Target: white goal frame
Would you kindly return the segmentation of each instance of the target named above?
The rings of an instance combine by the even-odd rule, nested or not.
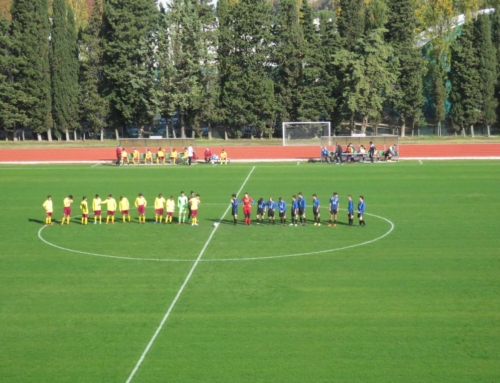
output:
[[[311,125],[322,124],[326,124],[327,129],[327,133],[326,136],[330,136],[331,136],[331,123],[328,121],[309,121],[307,122],[283,122],[282,124],[282,128],[283,146],[287,146],[286,142],[287,138],[286,133],[286,126],[289,125]],[[322,136],[325,136],[324,132],[322,132],[318,137],[320,140]]]

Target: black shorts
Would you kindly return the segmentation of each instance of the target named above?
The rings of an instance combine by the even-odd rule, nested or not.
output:
[[[280,211],[279,213],[279,217],[282,218],[284,218],[286,216],[286,212],[284,211]]]
[[[259,215],[264,215],[264,213],[265,209],[261,209],[259,208],[258,207],[257,212],[256,214]]]
[[[304,215],[304,209],[300,209],[299,207],[298,211],[298,215],[300,216]]]
[[[313,208],[313,214],[314,216],[318,216],[320,213],[319,209],[317,209]]]
[[[358,213],[357,216],[358,218],[362,218],[363,216],[363,214],[362,213]]]
[[[338,213],[338,209],[331,209],[330,212],[332,215],[337,215]]]
[[[275,215],[275,211],[273,210],[268,210],[268,217],[274,217]]]
[[[238,213],[238,209],[233,207],[232,209],[232,213],[230,213],[234,216],[236,216]]]
[[[295,209],[292,208],[291,211],[291,215],[292,217],[296,215]]]
[[[354,216],[353,215],[353,212],[349,212],[346,214],[350,217]]]

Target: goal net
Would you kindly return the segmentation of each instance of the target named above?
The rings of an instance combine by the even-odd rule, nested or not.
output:
[[[283,146],[294,145],[320,145],[322,136],[331,136],[331,126],[330,122],[282,122]]]
[[[144,151],[146,148],[155,149],[160,147],[166,150],[170,151],[175,147],[178,151],[189,146],[196,148],[196,139],[192,138],[180,138],[176,139],[174,138],[143,138],[129,139],[125,138],[120,140],[120,145],[126,149],[131,152],[130,149],[135,148],[140,151]]]

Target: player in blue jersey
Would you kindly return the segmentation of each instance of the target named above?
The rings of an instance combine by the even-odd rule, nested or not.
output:
[[[337,216],[340,204],[338,194],[337,192],[334,192],[332,197],[331,197],[329,202],[330,204],[330,212],[329,225],[327,226],[332,226],[332,217],[333,219],[333,226],[336,226],[337,222]]]
[[[270,197],[268,202],[267,203],[268,221],[268,225],[270,225],[272,221],[272,225],[275,225],[275,211],[277,207],[277,205],[275,201],[274,201],[272,197]]]
[[[291,216],[292,224],[291,222],[290,226],[297,226],[297,222],[298,218],[297,219],[298,209],[298,202],[295,194],[292,196],[291,209]]]
[[[320,213],[320,200],[318,199],[316,194],[313,194],[312,199],[313,197],[313,210],[314,222],[314,226],[321,226]]]
[[[358,212],[359,226],[365,226],[366,224],[364,220],[364,216],[365,206],[364,197],[362,194],[359,198],[359,202],[357,208]]]
[[[265,211],[267,206],[267,202],[262,198],[260,198],[257,203],[257,212],[256,216],[257,226],[259,223],[263,225],[265,215]]]
[[[354,217],[353,212],[353,205],[352,196],[350,195],[348,195],[348,209],[347,207],[348,213],[347,211],[348,219],[348,225],[351,226],[353,225],[353,221]]]
[[[231,201],[230,199],[232,213],[231,213],[233,217],[233,222],[235,226],[237,224],[237,220],[238,212],[239,201],[236,196],[236,194],[232,194],[232,196]]]
[[[282,226],[286,226],[286,206],[287,208],[286,202],[281,198],[283,197],[279,197],[279,200],[277,206],[279,214],[280,220],[280,222]]]
[[[298,204],[298,214],[301,225],[304,226],[307,224],[306,217],[306,203],[305,199],[302,194],[303,193],[299,191],[297,200]]]

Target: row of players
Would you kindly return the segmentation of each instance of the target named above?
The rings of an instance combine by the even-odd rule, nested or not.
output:
[[[167,200],[160,194],[156,197],[154,205],[155,211],[155,224],[163,222],[164,209],[166,210],[165,223],[172,223],[175,207],[179,210],[178,224],[183,225],[190,217],[192,226],[197,226],[198,207],[201,202],[199,193],[195,196],[192,191],[188,199],[182,190],[176,204],[172,195]],[[97,193],[92,202],[92,206],[94,214],[94,224],[102,223],[101,205],[107,205],[107,213],[106,224],[115,222],[115,213],[118,207],[122,215],[123,222],[131,222],[130,211],[130,203],[126,197],[120,196],[118,205],[110,193],[106,200],[101,200]],[[268,224],[275,224],[275,216],[278,212],[281,225],[286,226],[286,216],[287,204],[281,196],[276,203],[271,196],[266,202],[262,197],[257,202],[257,224],[263,224],[267,212]],[[234,193],[230,201],[234,225],[237,225],[239,204],[243,205],[244,225],[251,225],[251,210],[255,202],[246,192],[244,196],[240,201]],[[291,204],[291,221],[290,226],[306,225],[306,200],[300,191],[297,196],[293,194]],[[329,208],[330,216],[328,226],[337,226],[338,212],[340,208],[340,199],[336,191],[329,200]],[[138,211],[139,223],[146,223],[145,212],[147,202],[142,193],[139,194],[134,203]],[[63,200],[63,217],[60,225],[70,224],[71,206],[74,196],[70,195]],[[46,212],[45,226],[52,225],[53,203],[50,194],[42,205]],[[313,194],[313,213],[315,226],[321,226],[320,201],[316,194]],[[79,204],[82,214],[81,223],[84,225],[88,224],[89,208],[86,195]],[[360,226],[365,226],[364,214],[365,208],[364,196],[360,196],[357,208],[357,214]],[[348,225],[352,227],[354,219],[354,204],[352,197],[348,195],[347,211],[348,217]]]
[[[267,202],[261,197],[257,202],[257,215],[256,213],[257,224],[264,224],[265,215],[267,211],[268,224],[275,224],[275,214],[278,213],[281,225],[286,226],[286,218],[287,204],[281,196],[276,203],[271,196]],[[306,214],[306,200],[300,191],[297,195],[292,195],[291,208],[291,221],[290,226],[298,226],[299,222],[304,227],[307,223]],[[244,196],[240,201],[234,193],[230,201],[232,210],[233,222],[236,226],[238,215],[238,205],[243,203],[244,225],[251,225],[251,207],[255,202],[246,192]],[[332,197],[329,200],[329,208],[330,216],[328,226],[336,226],[340,207],[340,201],[338,193],[334,192]],[[313,203],[312,211],[313,213],[314,226],[321,226],[321,220],[320,209],[321,205],[320,200],[315,193],[312,195]],[[365,226],[364,214],[365,208],[364,196],[360,195],[357,209],[357,214],[360,226]],[[348,225],[352,227],[354,219],[354,203],[351,195],[348,195],[347,211],[348,217]]]

